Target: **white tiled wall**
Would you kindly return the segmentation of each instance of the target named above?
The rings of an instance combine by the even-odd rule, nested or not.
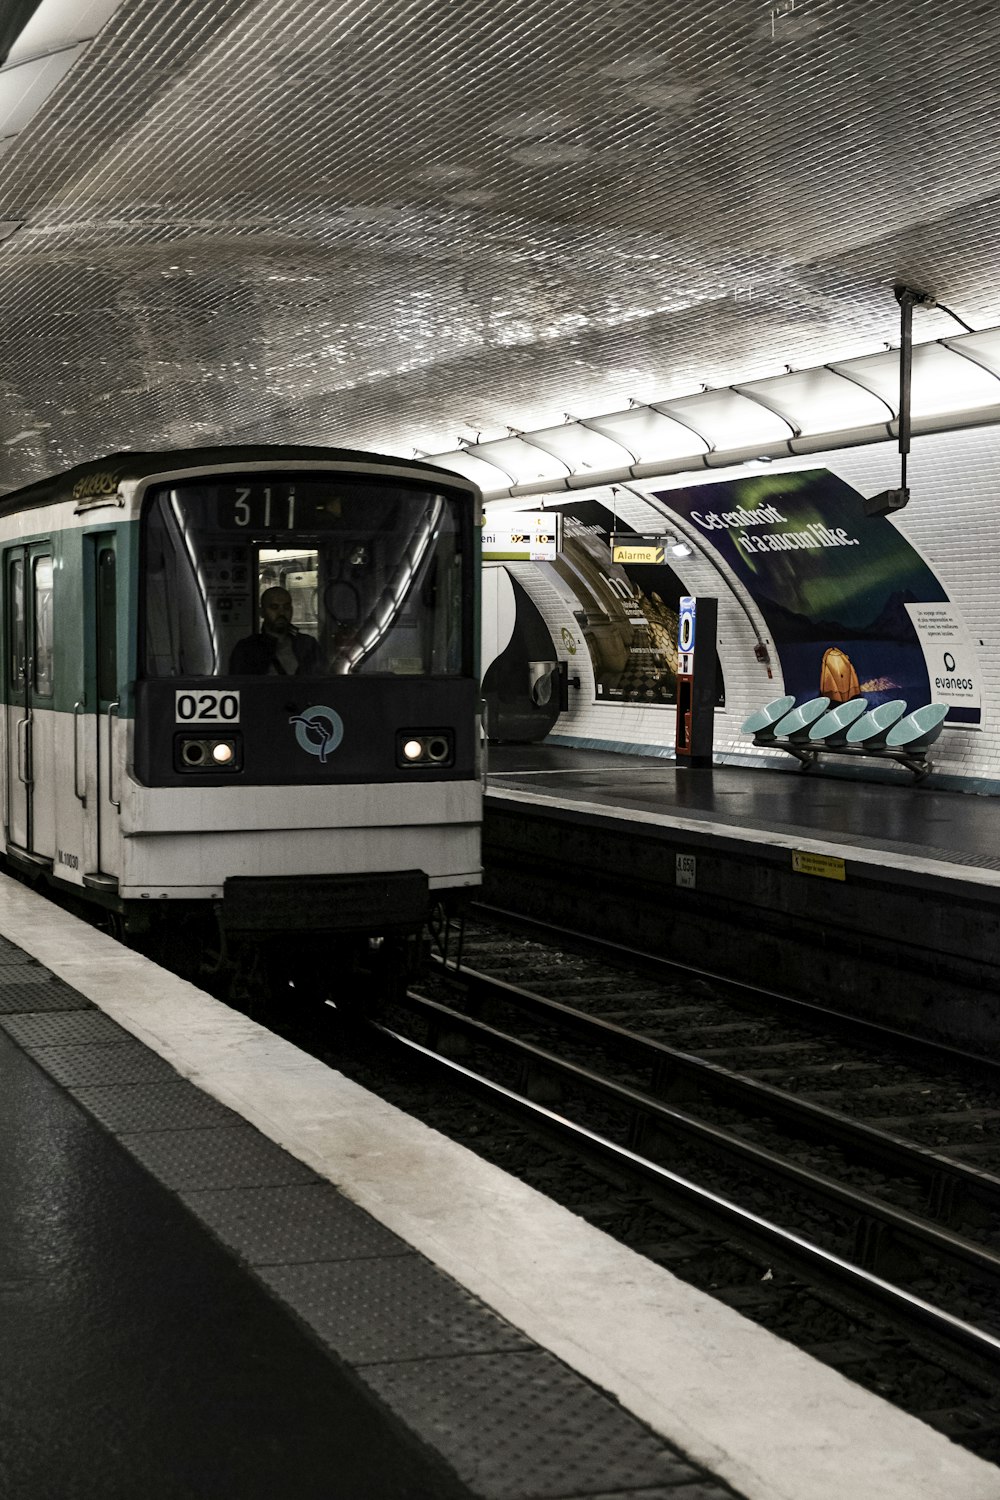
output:
[[[891,520],[927,561],[961,615],[978,651],[983,692],[981,729],[947,728],[931,752],[938,773],[972,790],[1000,792],[1000,593],[997,580],[1000,533],[1000,428],[992,427],[914,439],[908,470],[910,503]],[[688,592],[719,598],[719,649],[726,686],[726,708],[716,713],[716,751],[721,757],[786,758],[781,752],[756,751],[738,734],[743,718],[784,690],[777,657],[761,615],[737,580],[697,551],[691,559],[670,561]],[[674,743],[673,709],[596,702],[591,665],[565,584],[550,566],[523,564],[510,567],[547,621],[557,653],[581,679],[580,691],[570,690],[570,710],[555,724],[554,735],[581,743],[635,747],[670,754]],[[899,455],[893,443],[813,455],[808,459],[773,464],[772,468],[827,468],[865,495],[899,484]],[[637,493],[707,481],[716,476],[687,474],[662,481],[646,480],[627,491],[594,490],[559,499],[595,499],[615,510],[621,521],[643,533],[664,528],[664,511]],[[754,647],[761,639],[768,646],[773,676],[754,658]],[[683,524],[669,517],[670,528],[698,541]],[[716,477],[736,478],[736,470]]]
[[[932,753],[938,771],[993,782],[1000,793],[1000,590],[997,585],[1000,483],[1000,428],[991,427],[915,440],[908,468],[909,506],[894,517],[894,523],[928,562],[958,609],[977,648],[982,686],[982,727],[977,730],[946,729]],[[869,494],[898,482],[898,455],[890,444],[874,449],[859,449],[828,456],[828,464],[848,482]]]

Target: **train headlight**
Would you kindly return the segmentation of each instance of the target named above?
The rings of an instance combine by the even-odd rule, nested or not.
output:
[[[232,735],[206,738],[183,735],[175,740],[175,770],[187,773],[233,772],[241,769],[241,752],[242,746],[240,737]]]
[[[438,730],[400,731],[397,735],[397,765],[420,767],[447,767],[454,763],[454,735],[451,729]]]

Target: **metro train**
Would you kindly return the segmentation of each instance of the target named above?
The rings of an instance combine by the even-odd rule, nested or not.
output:
[[[185,961],[192,977],[212,970],[238,999],[264,992],[273,982],[347,992],[352,974],[399,973],[435,914],[459,903],[480,881],[482,782],[478,656],[481,496],[466,479],[419,462],[322,447],[246,446],[112,454],[2,497],[0,515],[4,711],[0,728],[6,863],[13,873],[100,909],[112,930],[151,953]]]

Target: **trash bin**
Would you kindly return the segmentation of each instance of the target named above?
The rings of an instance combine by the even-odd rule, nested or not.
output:
[[[529,675],[529,690],[532,703],[538,707],[545,707],[551,702],[558,668],[558,661],[532,661],[528,663]]]

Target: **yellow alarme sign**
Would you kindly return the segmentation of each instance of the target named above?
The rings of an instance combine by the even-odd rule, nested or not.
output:
[[[792,851],[792,867],[795,872],[837,880],[845,881],[846,877],[845,861],[839,857],[796,851]]]
[[[613,547],[612,562],[623,564],[634,563],[638,564],[645,563],[662,564],[666,558],[663,546],[647,545],[628,545],[616,543]]]

